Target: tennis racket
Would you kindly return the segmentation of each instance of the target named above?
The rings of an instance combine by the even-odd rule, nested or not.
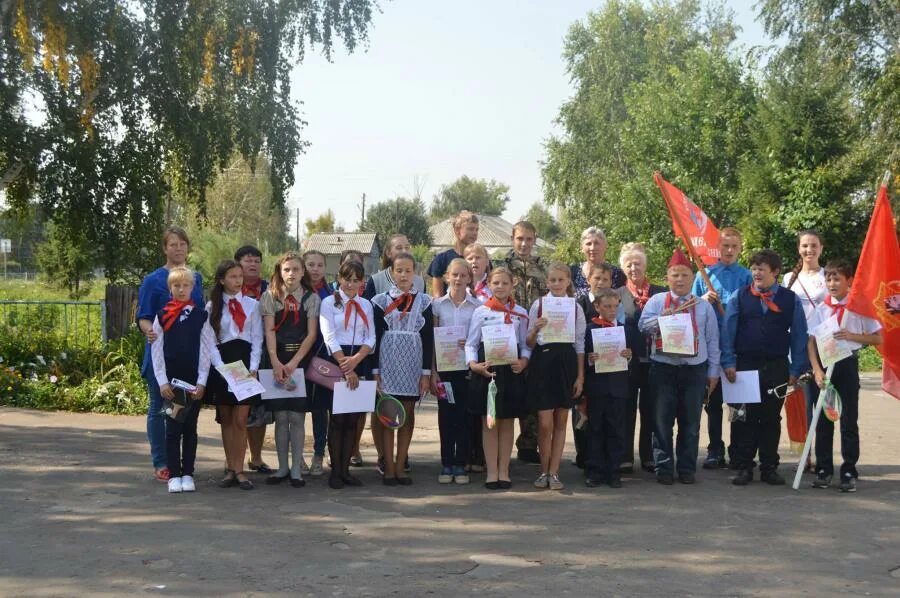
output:
[[[379,391],[377,398],[375,408],[375,412],[381,423],[386,427],[392,429],[397,429],[403,427],[406,421],[406,412],[401,401],[390,395]]]

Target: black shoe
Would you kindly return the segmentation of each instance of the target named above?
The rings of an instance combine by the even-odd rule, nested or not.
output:
[[[330,475],[328,483],[330,488],[335,489],[341,489],[344,487],[344,483],[341,477],[334,475]]]
[[[589,478],[585,478],[585,485],[590,488],[595,488],[603,485],[607,482],[599,478],[593,478],[587,477]]]
[[[499,489],[499,481],[493,481],[491,482],[485,482],[485,488],[489,490],[495,490]]]
[[[713,454],[707,456],[703,463],[702,468],[706,470],[723,469],[728,467],[725,457],[720,456]]]
[[[851,475],[846,474],[841,477],[841,481],[839,487],[840,491],[846,493],[853,493],[857,491],[857,482],[856,478]]]
[[[679,473],[678,478],[680,483],[689,485],[696,483],[696,479],[695,474],[691,473]]]
[[[498,488],[502,490],[504,490],[511,489],[512,485],[512,482],[508,480],[500,480],[496,483],[498,483]]]
[[[819,471],[816,478],[812,483],[812,488],[823,489],[828,488],[831,484],[832,479],[832,475],[828,475],[825,471]]]
[[[520,449],[517,453],[518,460],[528,463],[539,464],[540,462],[540,457],[538,451],[535,449]]]
[[[300,478],[294,478],[292,475],[290,478],[290,485],[295,488],[300,488],[305,486],[306,485],[306,481],[304,479]]]
[[[228,488],[233,487],[238,485],[237,479],[234,473],[229,470],[228,471],[225,476],[218,484],[220,488]]]
[[[404,466],[403,469],[404,473],[409,473],[411,472],[411,468],[408,457],[404,462]]]
[[[745,486],[749,484],[753,479],[753,470],[741,469],[733,479],[732,477],[732,484],[738,486]]]
[[[284,476],[272,475],[266,478],[266,485],[276,485],[286,480],[290,477],[290,473]]]
[[[620,478],[614,477],[615,478],[611,478],[608,484],[610,488],[621,488],[622,486],[622,482]]]
[[[383,476],[384,475],[385,467],[384,458],[382,457],[378,457],[377,461],[376,468],[379,474]]]
[[[399,482],[397,478],[393,477],[383,477],[383,484],[386,486],[395,486],[399,485]]]
[[[674,485],[674,478],[673,474],[669,473],[657,473],[657,482],[664,485]]]
[[[655,464],[652,462],[646,462],[642,464],[642,469],[647,472],[650,473],[655,473]]]
[[[346,486],[358,487],[363,485],[362,481],[358,478],[349,474],[345,474],[347,475],[342,476],[342,480]]]
[[[270,475],[274,473],[274,471],[268,465],[263,462],[257,465],[252,463],[248,463],[248,468],[252,471],[262,474],[266,475]]]
[[[413,482],[411,477],[407,476],[398,476],[396,479],[397,483],[404,486],[408,486],[412,485]]]
[[[770,485],[785,485],[786,482],[784,477],[780,475],[777,471],[770,471],[766,472],[762,472],[760,476],[760,480]]]
[[[251,490],[256,489],[252,482],[248,479],[241,480],[236,478],[235,479],[237,482],[238,487],[243,490]],[[244,475],[242,471],[241,475]]]

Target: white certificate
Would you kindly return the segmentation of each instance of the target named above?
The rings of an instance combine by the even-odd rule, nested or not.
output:
[[[537,339],[538,344],[563,343],[575,343],[575,326],[576,312],[575,299],[571,297],[543,297],[541,310],[543,318],[548,320],[547,324],[538,332]]]
[[[289,379],[282,383],[276,381],[272,369],[267,369],[259,370],[259,380],[265,389],[261,396],[262,400],[267,400],[283,398],[295,398],[306,397],[305,377],[303,369],[297,368],[293,373]]]
[[[376,387],[377,383],[374,381],[361,381],[355,390],[349,390],[345,381],[341,381],[335,382],[334,389],[332,414],[354,413],[366,413],[374,411],[375,405]]]
[[[623,371],[628,371],[628,360],[620,354],[626,349],[626,343],[624,327],[620,326],[615,327],[595,328],[591,330],[593,345],[593,352],[598,355],[594,363],[594,370],[596,374]]]
[[[516,332],[513,324],[497,324],[482,327],[482,338],[484,345],[485,359],[491,366],[509,365],[518,358]]]
[[[261,394],[265,389],[255,377],[251,376],[248,370],[241,361],[237,361],[228,364],[224,364],[220,366],[216,366],[216,370],[221,374],[228,386],[228,390],[233,393],[238,401],[242,401],[254,396]]]
[[[460,347],[459,340],[465,340],[466,330],[464,326],[434,327],[434,335],[436,366],[438,372],[461,371],[468,369],[464,347]]]
[[[678,313],[673,315],[659,316],[658,320],[662,342],[662,351],[665,353],[696,356],[694,332],[691,315],[687,313]]]
[[[840,328],[836,313],[824,321],[812,331],[815,337],[818,354],[824,368],[826,368],[835,363],[852,355],[852,351],[846,341],[835,339],[834,335]]]
[[[752,371],[740,371],[736,372],[736,379],[734,383],[729,382],[723,374],[720,383],[721,383],[724,402],[728,404],[736,404],[757,403],[761,403],[759,373],[756,369]]]

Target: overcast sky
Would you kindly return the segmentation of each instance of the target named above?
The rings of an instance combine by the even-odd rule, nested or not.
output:
[[[368,48],[349,55],[339,48],[330,64],[318,54],[310,54],[293,74],[293,96],[300,101],[307,125],[302,134],[312,144],[295,169],[296,182],[289,194],[289,207],[300,208],[301,219],[312,218],[330,208],[347,231],[357,228],[361,195],[366,192],[368,205],[398,196],[412,195],[417,179],[427,202],[444,185],[463,175],[497,180],[510,185],[510,202],[504,217],[514,222],[542,197],[539,161],[543,158],[543,143],[556,129],[553,122],[563,101],[571,95],[571,86],[562,57],[563,39],[570,25],[603,4],[596,1],[457,0],[451,3],[428,0],[397,0],[382,3],[382,12],[373,18]],[[742,30],[738,42],[746,47],[766,43],[750,1],[726,1]]]

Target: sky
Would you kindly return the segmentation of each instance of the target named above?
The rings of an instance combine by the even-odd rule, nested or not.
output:
[[[361,196],[365,192],[368,206],[399,196],[412,196],[418,187],[427,203],[445,185],[463,175],[500,181],[510,186],[506,220],[517,221],[533,203],[542,199],[540,164],[544,154],[543,144],[550,136],[561,132],[553,121],[573,89],[562,56],[564,38],[570,25],[603,5],[602,1],[566,0],[456,0],[450,3],[433,0],[381,0],[381,13],[374,14],[367,47],[350,54],[337,47],[330,63],[318,53],[310,53],[293,72],[292,93],[308,123],[301,135],[311,144],[295,168],[296,182],[289,192],[288,206],[300,210],[301,221],[333,209],[337,224],[352,232],[359,225]],[[767,42],[750,0],[727,0],[741,30],[737,43],[747,48]]]

